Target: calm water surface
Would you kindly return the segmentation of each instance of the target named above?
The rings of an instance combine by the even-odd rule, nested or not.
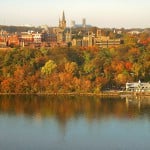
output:
[[[37,96],[0,96],[0,150],[150,150],[150,98],[146,97],[140,98],[129,98],[131,99],[123,98],[109,98],[87,97],[71,97]]]

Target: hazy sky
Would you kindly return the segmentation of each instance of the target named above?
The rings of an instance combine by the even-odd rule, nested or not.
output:
[[[58,21],[62,14],[63,9],[66,15],[67,25],[69,26],[71,20],[75,20],[77,24],[81,24],[82,18],[86,18],[87,24],[90,24],[101,27],[119,27],[119,28],[123,27],[127,28],[136,27],[140,27],[144,28],[146,27],[150,27],[150,0],[0,0],[0,24],[15,25],[21,25],[28,24],[37,26],[46,24],[50,26],[54,26],[58,25]]]

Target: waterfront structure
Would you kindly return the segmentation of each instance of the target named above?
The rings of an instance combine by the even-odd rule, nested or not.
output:
[[[139,92],[150,92],[150,83],[148,82],[142,83],[139,79],[139,82],[127,83],[126,84],[126,91]]]

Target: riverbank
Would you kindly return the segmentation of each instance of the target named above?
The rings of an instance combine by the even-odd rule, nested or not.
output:
[[[67,93],[68,92],[64,93],[66,92],[60,93],[61,92],[55,93],[0,93],[0,95],[38,95],[36,96],[41,95],[61,95],[59,96],[64,95],[68,96],[66,95],[71,96],[120,96],[119,92],[115,91],[116,92],[107,92],[93,93],[84,93],[78,92],[80,93],[75,92]]]
[[[48,93],[0,93],[0,95],[34,95],[39,96],[43,95],[50,96],[48,95],[57,96],[92,96],[107,97],[120,97],[135,96],[150,96],[150,92],[142,92],[138,93],[140,92],[123,91],[103,91],[99,93],[92,93],[88,92],[90,93],[75,92],[71,92],[67,93],[68,92],[64,92],[60,93],[62,92],[54,93],[53,92],[51,93],[46,92]]]

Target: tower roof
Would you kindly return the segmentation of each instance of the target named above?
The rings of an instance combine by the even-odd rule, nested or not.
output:
[[[65,21],[65,14],[63,10],[62,21]]]

